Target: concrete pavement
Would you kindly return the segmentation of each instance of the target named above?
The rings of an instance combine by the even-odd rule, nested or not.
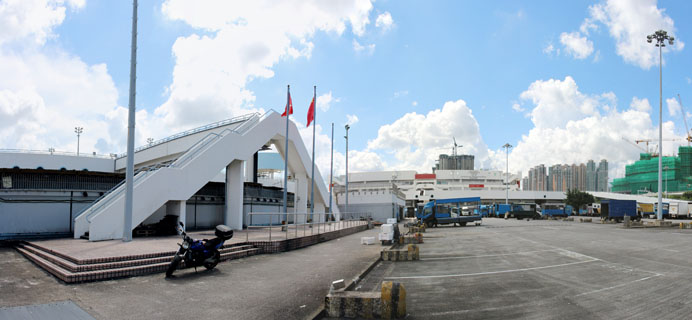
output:
[[[352,279],[379,257],[380,244],[365,246],[360,244],[360,236],[377,236],[377,228],[298,250],[277,254],[268,254],[220,263],[213,271],[186,269],[176,272],[177,278],[167,280],[160,274],[108,281],[68,285],[63,284],[37,267],[11,248],[0,248],[0,306],[13,306],[71,300],[97,319],[171,318],[175,319],[204,318],[247,319],[302,319],[318,310],[321,306],[331,281],[342,278]]]

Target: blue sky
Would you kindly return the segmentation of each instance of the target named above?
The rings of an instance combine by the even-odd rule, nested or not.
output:
[[[510,170],[526,172],[531,165],[582,162],[604,158],[611,162],[611,178],[624,174],[624,165],[637,159],[639,149],[624,141],[656,137],[658,121],[658,52],[645,41],[646,34],[664,27],[678,39],[677,44],[664,52],[664,136],[676,140],[685,135],[682,113],[672,99],[677,93],[692,107],[691,61],[686,44],[691,24],[684,19],[691,11],[692,3],[681,1],[378,1],[256,1],[245,3],[170,0],[166,1],[140,1],[137,98],[139,145],[149,137],[158,139],[189,128],[249,112],[284,109],[286,84],[291,85],[297,123],[303,127],[314,84],[322,101],[318,116],[318,164],[323,172],[329,165],[329,123],[336,123],[337,171],[343,169],[343,125],[350,120],[351,171],[398,169],[429,171],[438,153],[451,151],[453,135],[463,146],[461,152],[475,154],[478,168],[502,169],[505,163],[503,144],[508,142],[516,147],[510,152]],[[125,149],[124,127],[128,94],[131,4],[127,1],[39,0],[33,2],[1,0],[0,17],[9,26],[0,31],[0,55],[14,59],[0,59],[0,71],[17,74],[18,81],[0,81],[0,115],[6,118],[0,148],[73,150],[76,146],[73,126],[85,126],[81,149],[100,153],[121,152]],[[664,142],[664,154],[673,154],[682,141]],[[305,141],[311,141],[311,129],[302,129]]]

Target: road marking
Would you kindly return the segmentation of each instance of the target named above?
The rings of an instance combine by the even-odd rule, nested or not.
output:
[[[561,249],[548,249],[546,250],[538,250],[521,252],[501,254],[480,255],[470,256],[466,256],[444,257],[440,257],[421,259],[421,261],[436,260],[440,260],[463,259],[473,258],[494,257],[500,256],[519,255],[532,253],[547,252],[553,252]]]
[[[596,293],[621,287],[627,285],[643,281],[663,275],[661,274],[655,273],[654,275],[639,279],[613,286],[596,290],[591,291],[584,293],[576,295],[575,297]]]
[[[461,277],[475,276],[508,273],[519,272],[552,268],[567,266],[586,263],[600,261],[596,259],[597,260],[580,261],[569,263],[537,267],[526,268],[507,270],[474,273],[460,274],[441,275],[421,276],[410,276],[388,277],[383,278],[385,279],[419,279],[438,278]]]

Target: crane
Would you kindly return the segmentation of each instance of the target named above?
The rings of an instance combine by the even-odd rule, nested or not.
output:
[[[684,110],[684,109],[683,105],[681,101],[680,94],[677,94],[677,96],[681,109],[681,111],[684,122],[686,129],[686,133],[687,137],[686,138],[688,144],[688,148],[690,145],[691,140],[692,142],[692,138],[690,135],[690,131],[688,125],[686,121],[686,113]]]
[[[457,147],[464,147],[462,146],[458,146],[456,141],[455,138],[456,137],[453,137],[454,147],[453,152],[453,156],[456,156],[457,154]]]
[[[658,154],[654,151],[656,150],[649,151],[649,142],[654,142],[657,140],[651,139],[640,139],[635,141],[637,144],[642,143],[642,142],[646,144],[646,152],[651,153],[652,156],[656,156]],[[668,138],[666,139],[660,139],[663,141],[678,141],[682,139],[679,139]]]
[[[639,149],[643,151],[648,153],[648,150],[645,149],[637,144],[633,143],[632,141],[628,140],[623,137],[622,136],[622,140],[626,141],[627,142],[638,149]]]

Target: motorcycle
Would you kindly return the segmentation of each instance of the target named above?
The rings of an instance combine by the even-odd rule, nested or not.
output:
[[[219,250],[224,244],[225,241],[231,239],[233,235],[233,230],[229,227],[225,225],[216,225],[215,232],[216,237],[212,239],[205,239],[199,240],[190,238],[183,230],[184,224],[180,222],[180,230],[183,240],[179,245],[179,249],[173,258],[166,272],[166,277],[171,277],[173,273],[179,266],[181,261],[184,261],[185,267],[194,267],[203,266],[208,270],[215,268],[221,258]]]

